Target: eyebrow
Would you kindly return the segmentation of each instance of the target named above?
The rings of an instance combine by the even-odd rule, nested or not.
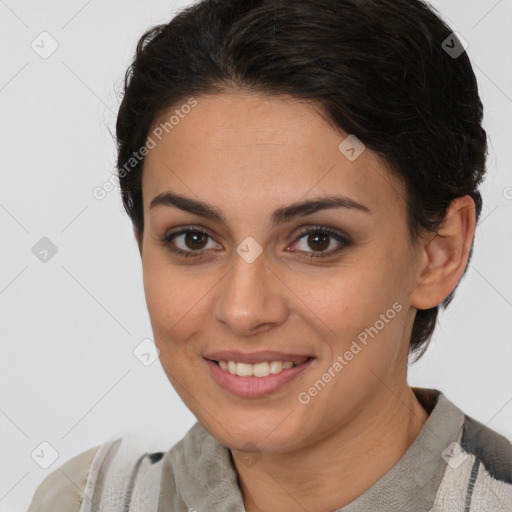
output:
[[[342,195],[329,195],[291,204],[274,210],[271,221],[273,226],[287,222],[297,217],[309,215],[321,210],[337,208],[344,208],[363,212],[371,214],[370,209],[350,198]],[[226,224],[226,218],[223,212],[214,206],[204,202],[169,192],[164,192],[154,197],[151,202],[149,208],[151,210],[158,206],[166,206],[175,207],[202,217],[217,221]]]

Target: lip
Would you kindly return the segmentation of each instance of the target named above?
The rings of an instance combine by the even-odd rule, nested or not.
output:
[[[223,369],[215,362],[206,358],[203,359],[207,365],[214,380],[221,388],[235,395],[246,398],[257,398],[267,396],[282,388],[309,368],[316,359],[311,357],[299,365],[287,369],[283,369],[280,373],[275,374],[271,374],[266,377],[261,377],[251,376],[245,377],[234,375]],[[257,357],[261,357],[263,353],[259,353]],[[266,359],[260,359],[256,362],[261,361]],[[276,360],[283,360],[278,357]],[[235,359],[228,359],[233,361]]]
[[[288,361],[296,362],[305,358],[315,357],[311,354],[288,353],[270,350],[260,351],[248,353],[244,353],[236,351],[223,350],[206,354],[203,357],[209,360],[216,361],[231,361],[251,364],[255,364],[260,362],[283,361],[283,362]]]

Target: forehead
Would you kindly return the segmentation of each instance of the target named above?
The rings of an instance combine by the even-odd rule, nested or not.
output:
[[[145,209],[154,196],[169,190],[220,206],[229,214],[229,206],[250,208],[289,203],[298,199],[334,193],[340,193],[364,204],[371,205],[372,212],[403,215],[405,210],[402,187],[386,168],[384,162],[368,149],[364,149],[356,159],[348,159],[344,151],[348,134],[335,129],[321,114],[317,105],[288,97],[270,97],[257,93],[238,92],[197,96],[195,107],[179,112],[181,102],[153,123],[150,134],[174,115],[173,124],[168,123],[160,135],[161,140],[152,136],[156,144],[146,156],[143,175],[143,192]]]

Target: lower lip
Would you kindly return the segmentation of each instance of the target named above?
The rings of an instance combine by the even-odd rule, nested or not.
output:
[[[308,368],[309,368],[315,359],[311,358],[301,364],[284,370],[276,374],[271,374],[265,377],[259,377],[251,376],[245,377],[234,375],[224,370],[213,361],[205,359],[209,367],[214,380],[224,389],[238,396],[249,398],[255,398],[268,395],[283,387]]]

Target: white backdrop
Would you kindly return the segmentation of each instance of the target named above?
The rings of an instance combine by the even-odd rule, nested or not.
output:
[[[104,183],[114,172],[115,152],[112,138],[122,79],[141,34],[152,25],[168,21],[176,10],[190,2],[114,0],[44,1],[0,0],[0,108],[1,116],[0,259],[0,512],[25,511],[35,489],[45,476],[73,456],[114,436],[140,433],[145,450],[166,450],[182,437],[195,420],[173,390],[158,361],[145,367],[132,352],[146,338],[152,338],[143,292],[140,259],[128,217],[124,214],[118,189],[99,201],[92,196],[93,188]],[[512,99],[512,34],[509,29],[512,14],[512,2],[491,0],[439,0],[432,3],[469,44],[468,51],[479,82],[490,146],[488,177],[483,188],[484,204],[473,260],[450,308],[442,315],[434,338],[424,358],[410,369],[410,385],[438,388],[467,414],[512,439]],[[59,455],[47,469],[54,451],[42,442],[48,442]]]

